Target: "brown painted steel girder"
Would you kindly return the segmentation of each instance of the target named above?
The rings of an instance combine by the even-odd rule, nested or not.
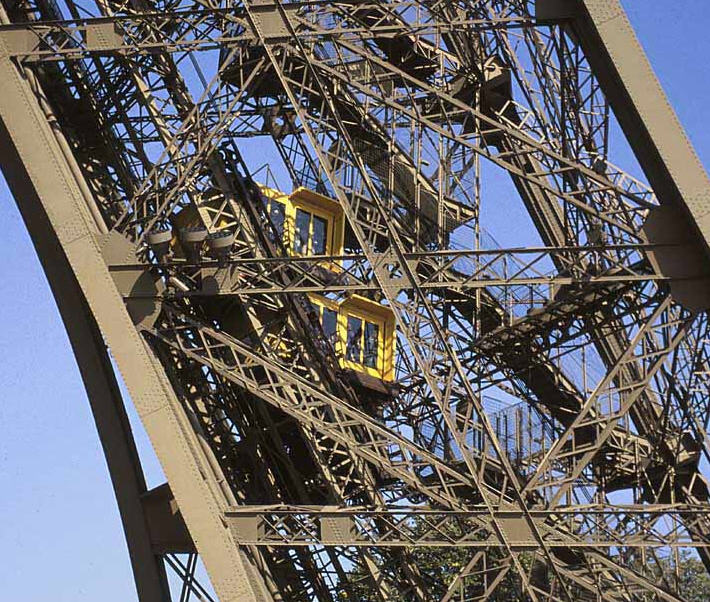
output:
[[[180,601],[214,595],[195,579],[199,553],[218,599],[281,602],[480,600],[683,600],[669,571],[685,552],[697,553],[710,571],[710,494],[703,469],[710,459],[708,432],[710,184],[646,60],[618,0],[340,3],[254,0],[228,7],[193,1],[111,0],[98,2],[0,1],[0,163],[23,214],[61,311],[83,376],[115,488],[141,601],[170,600],[166,567],[181,580]],[[301,255],[290,236],[315,237],[315,225],[303,230],[303,208],[281,232],[265,205],[254,172],[258,135],[273,142],[291,181],[333,199],[345,222],[343,239],[318,256]],[[342,308],[359,298],[396,323],[393,382],[383,382],[353,353],[355,320],[340,314],[347,340],[332,342],[313,298]],[[122,374],[169,482],[148,492],[104,342]],[[616,147],[627,143],[649,183],[614,165]],[[428,569],[417,560],[425,547],[444,571]],[[501,226],[490,213],[496,202],[511,212]],[[188,248],[186,234],[208,242]]]

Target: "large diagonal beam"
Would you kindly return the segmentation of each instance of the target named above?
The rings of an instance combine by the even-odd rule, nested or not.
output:
[[[126,540],[137,591],[140,602],[166,602],[169,592],[164,566],[153,550],[149,529],[141,500],[147,489],[122,398],[103,339],[81,289],[45,214],[32,209],[30,202],[21,199],[30,199],[33,193],[28,180],[23,174],[22,162],[11,144],[0,143],[0,163],[14,198],[18,199],[18,205],[48,280],[69,338],[85,387],[112,481]],[[0,141],[9,140],[9,134],[0,120]]]
[[[578,34],[581,45],[647,178],[661,203],[671,204],[686,213],[688,229],[696,232],[707,245],[710,240],[710,180],[659,82],[619,0],[577,0],[573,2],[562,2],[554,0],[537,0],[537,19],[543,21],[570,21]]]
[[[10,145],[25,167],[17,174],[18,164],[3,162],[3,170],[14,170],[9,180],[24,179],[27,196],[18,196],[18,202],[26,205],[26,210],[46,215],[115,359],[178,502],[196,545],[204,559],[214,586],[222,599],[260,601],[260,589],[251,579],[231,535],[219,518],[220,509],[226,507],[229,501],[219,487],[220,476],[215,473],[215,463],[206,456],[156,360],[141,340],[111,279],[97,240],[98,229],[77,178],[29,84],[28,75],[20,72],[9,59],[5,45],[0,40],[0,77],[3,82],[3,93],[0,97],[0,115],[5,125],[3,144]]]

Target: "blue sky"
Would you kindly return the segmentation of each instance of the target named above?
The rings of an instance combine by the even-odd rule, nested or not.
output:
[[[10,194],[0,175],[0,223],[4,224],[0,245],[0,298],[4,299],[4,310],[1,315],[0,362],[0,576],[1,599],[27,602],[128,601],[136,599],[124,540],[109,478],[82,384],[58,313],[38,261]],[[710,119],[710,15],[707,10],[707,0],[681,0],[682,12],[659,0],[623,0],[632,21],[669,96],[705,165],[710,165],[710,136],[705,133]],[[150,484],[158,484],[162,474],[148,452],[146,472]],[[145,447],[146,437],[139,426],[136,433],[141,446]]]

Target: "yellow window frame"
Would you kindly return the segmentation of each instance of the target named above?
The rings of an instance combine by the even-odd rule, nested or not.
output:
[[[291,203],[291,216],[290,221],[292,225],[292,231],[290,251],[293,255],[304,256],[313,256],[313,231],[314,223],[313,216],[323,219],[326,223],[325,255],[332,255],[331,249],[333,248],[334,222],[333,216],[325,212],[304,203]],[[311,216],[309,223],[309,228],[306,254],[296,252],[294,246],[296,239],[296,218],[298,210],[306,212]]]
[[[339,313],[339,325],[342,331],[341,343],[343,346],[342,361],[344,366],[356,370],[362,371],[378,378],[384,378],[385,366],[385,337],[384,335],[385,325],[384,321],[373,317],[365,312],[352,311]],[[366,366],[363,361],[356,361],[348,358],[347,354],[348,336],[348,322],[350,318],[354,318],[359,319],[362,323],[359,335],[359,351],[360,355],[364,360],[365,346],[365,323],[369,323],[377,325],[378,329],[377,346],[377,363],[376,367]]]
[[[387,381],[394,381],[394,359],[396,340],[394,316],[389,308],[380,304],[358,295],[353,295],[343,302],[339,303],[316,294],[309,294],[310,301],[318,307],[319,319],[322,323],[324,307],[336,312],[337,318],[335,351],[341,366],[353,370],[366,373],[374,377]],[[348,319],[351,316],[378,326],[378,343],[377,364],[375,368],[366,366],[362,363],[347,359],[347,337]],[[361,354],[364,354],[364,324],[361,333]]]
[[[308,246],[306,255],[295,252],[294,247],[296,236],[296,220],[297,210],[300,209],[324,220],[326,225],[325,255],[343,255],[344,243],[344,214],[338,202],[303,187],[299,187],[289,195],[261,185],[262,192],[267,199],[266,210],[270,212],[272,199],[285,204],[285,212],[283,242],[289,255],[294,256],[307,256],[312,254],[313,234],[314,219],[309,219]],[[341,262],[323,262],[323,267],[339,272]]]

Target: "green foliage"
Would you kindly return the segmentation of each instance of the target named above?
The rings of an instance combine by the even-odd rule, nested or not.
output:
[[[426,588],[432,599],[440,599],[445,594],[448,587],[476,553],[472,548],[430,548],[418,547],[408,552],[410,564],[416,567]],[[350,575],[352,580],[349,587],[345,587],[339,592],[338,602],[381,602],[373,591],[369,580],[362,569],[357,568]],[[508,571],[489,600],[493,602],[509,602],[523,599],[518,578],[513,571]],[[499,550],[487,550],[487,568],[496,573],[496,565],[500,558]],[[467,578],[467,585],[470,589],[483,582],[483,578],[474,576]],[[531,555],[521,554],[521,562],[525,569],[529,569],[532,559]],[[391,598],[392,602],[406,602],[411,598],[401,593],[398,597]]]
[[[685,602],[710,602],[710,576],[701,561],[693,554],[687,551],[681,551],[677,575],[669,558],[659,561],[661,572],[670,587],[677,590]]]
[[[647,560],[643,572],[661,587],[667,586],[678,593],[684,602],[710,602],[710,576],[702,563],[695,554],[684,551],[679,556],[677,571],[671,559]],[[408,552],[410,563],[417,568],[432,599],[440,599],[449,585],[475,554],[475,550],[463,548],[423,548],[419,547]],[[359,566],[350,573],[351,582],[339,592],[338,602],[379,602],[365,573]],[[527,598],[523,595],[518,576],[511,569],[488,599],[492,602],[525,602]],[[544,569],[540,564],[532,569],[532,577],[540,586],[546,577]],[[533,554],[522,553],[519,557],[526,572],[530,570],[533,563]],[[487,554],[488,568],[494,567],[499,557],[499,551],[488,549]],[[467,580],[467,588],[481,587],[482,578],[475,576]],[[412,598],[404,593],[396,593],[391,602],[407,602]],[[587,600],[589,595],[576,590],[573,594],[577,600]],[[637,561],[633,563],[640,573],[641,563]]]

